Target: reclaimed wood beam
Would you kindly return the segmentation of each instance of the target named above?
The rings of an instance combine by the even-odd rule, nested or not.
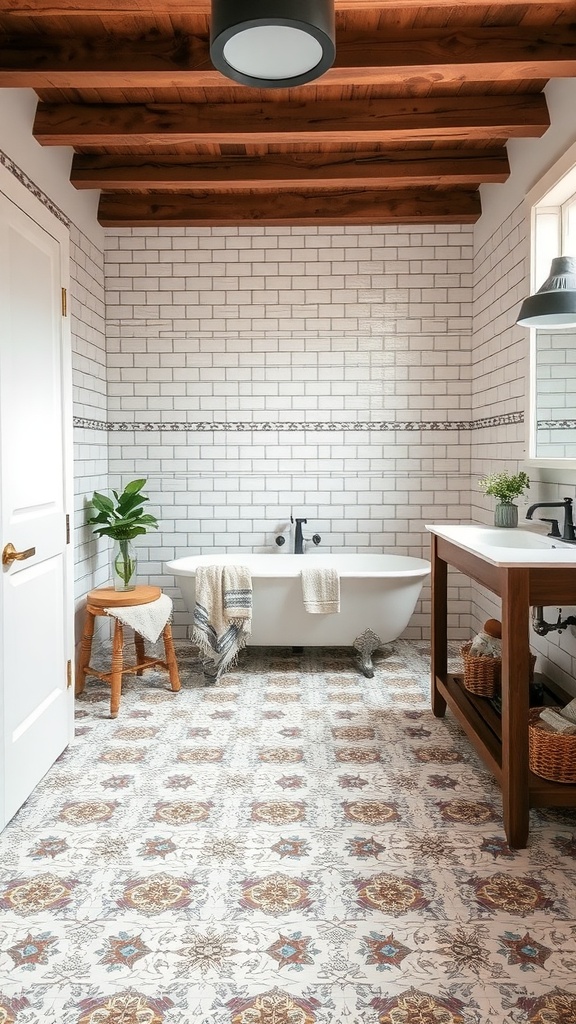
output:
[[[571,76],[576,74],[576,28],[565,25],[562,29],[488,28],[416,30],[392,38],[389,34],[364,40],[337,39],[336,64],[320,80],[325,86],[368,85],[409,85],[411,79],[424,80],[432,84],[489,81],[513,81]],[[90,39],[61,37],[50,40],[13,36],[2,42],[0,49],[0,87],[60,88],[64,89],[85,88],[230,88],[230,82],[211,64],[207,39],[198,37],[177,35],[167,39],[120,39],[112,46],[109,37]]]
[[[175,145],[196,142],[212,143],[257,144],[328,142],[347,145],[364,142],[467,139],[501,140],[513,137],[540,137],[550,125],[545,98],[542,94],[399,98],[361,101],[284,102],[204,104],[39,104],[34,125],[34,136],[42,145],[99,146],[120,146]]]
[[[337,153],[296,155],[268,155],[265,160],[245,157],[215,159],[206,157],[120,156],[74,155],[70,179],[77,189],[101,189],[111,191],[147,191],[151,190],[188,191],[192,189],[213,190],[266,190],[271,188],[287,190],[332,186],[393,187],[413,187],[423,185],[477,185],[481,182],[504,182],[510,173],[506,150],[502,148],[494,152],[479,150],[396,152],[366,155]]]
[[[320,225],[414,223],[474,223],[481,214],[480,196],[474,191],[424,191],[417,195],[410,191],[361,190],[336,192],[322,196],[300,193],[259,195],[199,196],[177,194],[151,193],[142,196],[126,194],[101,194],[97,219],[104,226],[112,227],[185,226],[300,225]]]
[[[152,13],[156,15],[166,13],[209,14],[211,10],[211,0],[3,0],[3,13],[12,16],[94,16],[115,15],[122,16],[127,14],[138,15]],[[423,7],[423,0],[335,0],[335,12],[373,11],[377,9],[384,11],[412,10]],[[471,0],[426,0],[426,9],[448,10],[455,12],[469,8]],[[558,7],[558,0],[523,0],[522,7]],[[518,0],[498,0],[498,7],[504,10],[518,8]]]

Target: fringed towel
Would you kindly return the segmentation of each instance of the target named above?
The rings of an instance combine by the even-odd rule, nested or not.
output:
[[[311,568],[301,570],[303,598],[305,610],[310,613],[323,614],[336,613],[340,611],[340,583],[338,571],[328,568]]]
[[[166,595],[162,594],[157,600],[141,605],[126,607],[116,607],[104,609],[107,614],[118,619],[125,625],[129,626],[151,643],[155,643],[172,617],[172,600]]]
[[[239,652],[245,645],[251,633],[252,599],[251,573],[245,566],[232,565],[228,566],[197,566],[195,580],[196,602],[193,621],[192,640],[197,644],[204,659],[204,671],[210,682],[215,683],[223,671],[235,661]]]

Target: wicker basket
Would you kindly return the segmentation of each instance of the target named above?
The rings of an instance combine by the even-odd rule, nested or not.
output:
[[[501,657],[475,656],[470,654],[471,642],[462,646],[461,651],[464,664],[464,684],[467,690],[479,696],[491,698],[496,696],[500,692],[501,684]]]
[[[529,767],[533,773],[547,780],[562,783],[576,783],[576,734],[564,734],[553,731],[546,723],[539,718],[542,708],[531,708],[529,716]]]
[[[461,651],[464,664],[464,685],[468,691],[482,697],[491,698],[498,696],[501,689],[501,658],[497,657],[470,655],[471,642],[462,646]],[[529,682],[533,681],[533,673],[537,657],[530,653],[530,671]]]

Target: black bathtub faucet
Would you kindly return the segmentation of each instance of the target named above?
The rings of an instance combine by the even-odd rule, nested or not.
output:
[[[576,536],[573,519],[573,498],[566,497],[560,501],[541,502],[531,505],[526,512],[526,519],[532,519],[534,511],[540,508],[558,508],[564,510],[564,516],[563,531],[561,535],[557,519],[544,519],[540,520],[550,524],[550,529],[548,536],[560,539],[569,543],[576,543]]]
[[[294,519],[291,515],[291,522],[295,524],[294,541],[294,554],[304,554],[304,540],[310,538],[304,538],[302,528],[302,524],[307,524],[307,518],[298,518]],[[319,534],[315,533],[311,538],[314,545],[318,546],[321,542],[321,538]]]
[[[304,541],[302,529],[302,524],[307,524],[307,518],[296,518],[293,522],[295,523],[294,544],[294,554],[304,554]]]

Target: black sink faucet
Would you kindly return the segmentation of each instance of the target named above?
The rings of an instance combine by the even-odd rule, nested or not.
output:
[[[541,508],[559,508],[564,510],[564,516],[563,531],[560,535],[557,519],[542,519],[542,521],[550,524],[551,526],[548,536],[562,539],[563,541],[571,543],[576,543],[576,536],[573,519],[573,499],[569,497],[565,497],[562,501],[552,502],[541,502],[531,505],[526,512],[526,519],[532,519],[535,510]]]

